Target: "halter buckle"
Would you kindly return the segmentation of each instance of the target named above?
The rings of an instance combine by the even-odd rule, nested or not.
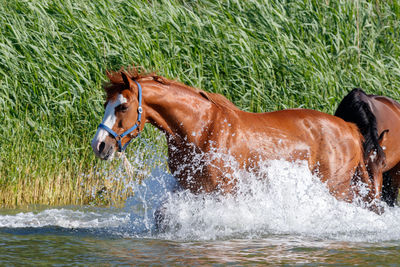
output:
[[[140,115],[143,111],[142,107],[140,105],[138,108],[138,112]]]

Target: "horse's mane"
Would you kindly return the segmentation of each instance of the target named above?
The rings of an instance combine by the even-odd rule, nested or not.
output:
[[[369,96],[360,88],[355,88],[346,96],[343,99],[339,105],[335,113],[335,116],[339,117],[348,122],[351,122],[356,124],[364,138],[363,146],[364,154],[364,159],[369,155],[371,151],[375,149],[377,153],[384,153],[383,150],[379,144],[379,135],[377,127],[377,123],[376,118],[371,109],[368,103],[361,98]]]
[[[167,85],[177,85],[198,94],[209,101],[213,103],[218,107],[222,107],[233,110],[239,110],[235,105],[222,95],[216,93],[212,93],[197,89],[184,84],[177,81],[168,79],[164,77],[158,75],[154,72],[146,72],[143,68],[132,67],[127,70],[123,68],[118,71],[107,71],[106,74],[109,80],[109,82],[104,85],[104,89],[107,95],[107,100],[113,98],[120,90],[124,89],[124,82],[122,77],[121,72],[123,72],[129,77],[133,80],[138,81],[146,79],[151,79],[159,83]]]
[[[219,107],[223,107],[232,110],[239,110],[239,108],[237,107],[224,96],[220,94],[207,92],[200,90],[200,94],[205,98]]]
[[[108,78],[109,82],[105,83],[103,87],[107,95],[107,100],[112,98],[120,91],[124,89],[125,84],[122,77],[122,71],[129,77],[133,80],[137,81],[148,78],[152,79],[163,84],[168,84],[168,80],[166,78],[159,76],[154,72],[147,72],[142,68],[135,67],[131,67],[127,70],[122,68],[118,71],[105,71]]]

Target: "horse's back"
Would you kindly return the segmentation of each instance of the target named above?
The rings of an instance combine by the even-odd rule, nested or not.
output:
[[[338,142],[343,142],[343,140],[351,139],[351,143],[359,144],[362,138],[356,125],[352,123],[347,122],[340,118],[329,114],[314,110],[306,109],[289,109],[264,113],[244,113],[241,120],[246,127],[250,130],[255,128],[260,130],[265,129],[267,130],[276,129],[281,133],[296,138],[301,139],[308,143],[327,139],[329,138]]]
[[[244,119],[247,124],[260,130],[265,129],[264,137],[265,136],[272,140],[276,136],[275,140],[283,140],[281,144],[274,142],[275,145],[281,148],[280,150],[288,154],[294,155],[286,152],[291,150],[296,151],[307,151],[308,157],[300,159],[307,159],[311,171],[315,171],[320,174],[322,181],[328,181],[333,189],[335,183],[340,184],[337,180],[350,181],[352,174],[362,158],[362,138],[356,125],[352,124],[332,115],[313,110],[305,109],[290,109],[267,113],[257,114],[251,114]]]
[[[271,121],[276,124],[285,129],[285,128],[292,129],[295,134],[302,130],[308,130],[312,129],[317,131],[318,139],[320,134],[327,135],[325,134],[331,133],[338,137],[350,137],[359,138],[359,131],[356,125],[349,123],[338,117],[315,110],[307,109],[289,109],[285,110],[275,111],[267,113],[262,113],[257,119],[261,124],[263,120],[270,122]]]

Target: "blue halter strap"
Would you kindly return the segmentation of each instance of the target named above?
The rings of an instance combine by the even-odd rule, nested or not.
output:
[[[138,100],[139,104],[138,109],[138,117],[136,123],[130,128],[121,134],[119,135],[107,126],[102,123],[99,124],[98,128],[104,129],[105,130],[114,137],[114,138],[117,142],[118,146],[118,151],[121,152],[125,151],[125,150],[128,145],[133,139],[129,140],[123,147],[121,141],[125,136],[126,136],[139,127],[141,123],[141,116],[143,111],[142,106],[142,90],[141,85],[137,82],[135,81],[138,87]],[[140,134],[140,130],[139,128],[139,132],[137,136],[141,135]]]

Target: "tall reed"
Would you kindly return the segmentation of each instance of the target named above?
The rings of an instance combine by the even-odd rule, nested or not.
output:
[[[215,1],[168,1],[72,0],[38,1],[0,0],[0,202],[5,206],[33,203],[61,204],[110,203],[87,193],[89,187],[101,195],[107,181],[107,172],[99,173],[94,168],[110,169],[114,167],[95,159],[90,148],[90,141],[103,114],[103,93],[101,89],[106,69],[115,69],[135,63],[160,74],[206,90],[223,94],[244,110],[258,112],[297,107],[310,108],[332,113],[340,99],[353,87],[361,87],[370,93],[384,94],[399,100],[400,75],[400,4],[396,1],[263,1],[259,0],[241,1],[237,0]],[[147,130],[149,139],[157,136],[155,131]],[[115,189],[109,199],[116,198],[121,191]]]

